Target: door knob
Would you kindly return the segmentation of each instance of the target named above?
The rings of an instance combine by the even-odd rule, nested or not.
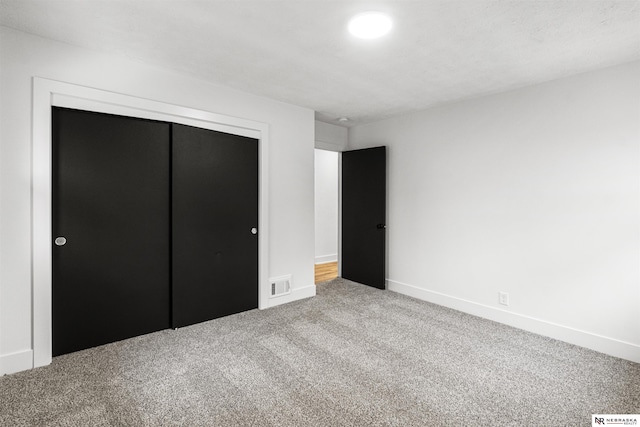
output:
[[[254,235],[256,235],[258,230],[256,230],[258,229],[254,227],[252,228],[251,229],[251,233]]]
[[[65,237],[57,237],[54,241],[54,242],[57,246],[61,246],[65,245],[67,241]]]
[[[377,229],[386,229],[386,224],[377,224]]]

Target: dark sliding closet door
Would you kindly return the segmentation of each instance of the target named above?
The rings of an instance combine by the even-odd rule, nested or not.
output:
[[[251,230],[258,227],[258,141],[254,139],[187,126],[173,124],[172,185],[172,246],[173,252],[172,275],[173,327],[180,327],[255,308],[258,304],[258,239],[257,230]]]
[[[170,327],[169,273],[170,259],[169,175],[170,167],[170,124],[146,120],[59,108],[53,108],[53,233],[57,243],[53,243],[53,352],[54,356],[135,336]]]

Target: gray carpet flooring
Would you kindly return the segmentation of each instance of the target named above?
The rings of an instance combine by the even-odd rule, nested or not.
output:
[[[255,310],[180,329],[163,331],[54,358],[52,365],[0,378],[0,426],[496,426],[591,426],[591,413],[640,413],[640,364],[636,364],[387,291],[381,291],[341,279],[319,284],[317,297],[262,311]]]

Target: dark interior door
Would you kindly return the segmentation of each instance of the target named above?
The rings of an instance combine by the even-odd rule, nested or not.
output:
[[[169,277],[170,254],[169,237],[169,208],[170,124],[146,120],[60,108],[53,108],[53,210],[52,215],[54,239],[59,237],[67,240],[64,245],[53,244],[53,356],[59,355],[167,328],[170,324]]]
[[[385,290],[385,258],[386,184],[386,146],[342,152],[342,257],[341,261],[342,277],[360,283]]]
[[[258,307],[258,236],[251,231],[258,223],[258,140],[204,129],[173,124],[172,183],[172,251],[173,255],[172,274],[173,327],[181,327]]]

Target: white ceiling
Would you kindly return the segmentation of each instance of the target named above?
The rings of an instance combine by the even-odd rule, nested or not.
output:
[[[319,120],[339,124],[336,119],[345,115],[352,120],[346,125],[364,123],[398,115],[461,99],[493,93],[612,65],[640,59],[640,1],[542,0],[393,1],[277,0],[248,1],[242,0],[0,0],[0,24],[27,32],[72,44],[105,51],[191,74],[209,81],[313,109]],[[368,10],[385,11],[393,17],[394,29],[382,40],[358,40],[347,34],[346,25],[351,15]]]

